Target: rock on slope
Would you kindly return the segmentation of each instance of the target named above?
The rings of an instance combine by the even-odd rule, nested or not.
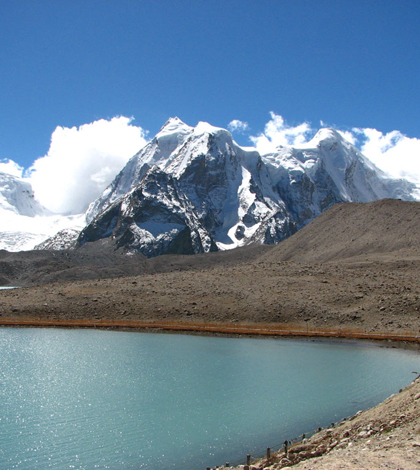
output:
[[[393,180],[374,166],[354,147],[333,130],[323,129],[308,143],[299,148],[279,147],[274,154],[261,156],[254,150],[247,150],[238,146],[228,131],[200,122],[194,129],[176,118],[168,121],[154,139],[132,158],[107,189],[91,206],[87,215],[88,225],[80,234],[77,246],[104,238],[110,237],[116,247],[139,251],[149,257],[167,253],[196,253],[230,249],[251,244],[274,244],[288,237],[337,202],[368,202],[387,197],[412,200],[415,186],[403,180]]]

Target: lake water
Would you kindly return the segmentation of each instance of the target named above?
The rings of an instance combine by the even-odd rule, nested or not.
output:
[[[373,406],[415,379],[413,372],[420,370],[420,355],[412,351],[378,347],[368,343],[319,342],[279,339],[227,338],[90,330],[0,328],[0,469],[108,469],[199,470],[245,458],[247,454],[261,455],[267,447],[279,448],[282,442]]]

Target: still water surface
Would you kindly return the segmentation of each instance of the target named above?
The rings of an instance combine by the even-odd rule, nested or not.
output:
[[[415,352],[374,346],[368,343],[318,342],[278,339],[224,338],[184,335],[152,334],[91,330],[29,329],[1,328],[0,333],[0,469],[151,469],[198,470],[243,458],[249,453],[259,455],[269,446],[276,449],[283,441],[335,421],[378,403],[412,381],[420,366],[420,356]]]

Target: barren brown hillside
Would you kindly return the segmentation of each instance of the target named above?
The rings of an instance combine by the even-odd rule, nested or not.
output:
[[[24,265],[25,255],[20,253],[26,284],[52,281],[41,286],[0,293],[0,315],[5,319],[49,320],[56,322],[70,321],[111,322],[134,326],[136,322],[160,323],[176,322],[182,325],[221,325],[278,329],[296,329],[310,332],[331,329],[342,333],[351,330],[371,334],[402,334],[417,337],[420,332],[420,292],[419,225],[420,203],[386,200],[368,204],[343,204],[335,206],[300,232],[275,247],[250,247],[229,252],[190,256],[165,256],[147,260],[142,257],[125,265],[121,264],[124,257],[117,255],[118,264],[112,265],[112,258],[100,253],[84,257],[83,252],[70,254],[84,258],[66,269],[64,265],[57,271],[52,263],[43,267],[41,263]],[[9,269],[14,267],[12,256],[8,264],[0,265]],[[100,266],[101,256],[106,260],[106,266]],[[28,260],[35,255],[27,253]],[[96,265],[90,260],[96,258]]]
[[[407,202],[399,200],[386,199],[370,203],[344,203],[335,205],[293,236],[282,242],[262,258],[268,261],[282,261],[317,262],[335,261],[340,262],[346,259],[357,259],[361,260],[365,258],[376,259],[418,259],[420,255],[420,202]]]

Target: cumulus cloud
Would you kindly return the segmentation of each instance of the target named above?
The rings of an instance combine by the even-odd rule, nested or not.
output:
[[[278,115],[273,112],[270,112],[271,120],[265,124],[264,132],[256,136],[251,136],[251,140],[261,154],[266,154],[275,151],[275,148],[279,146],[297,146],[307,142],[308,137],[313,133],[313,131],[309,123],[305,122],[296,126],[289,126],[281,115]]]
[[[75,214],[85,212],[88,206],[105,188],[131,157],[146,144],[145,133],[142,128],[132,125],[132,119],[122,116],[106,120],[102,119],[76,128],[57,127],[52,135],[48,154],[36,160],[26,174],[40,203],[52,211],[63,214]]]
[[[248,123],[237,119],[231,121],[228,125],[228,130],[233,133],[234,132],[243,133],[249,130],[249,126]]]
[[[398,178],[405,178],[415,183],[420,183],[420,139],[407,137],[399,131],[395,130],[385,134],[375,129],[369,128],[354,128],[353,132],[360,142],[359,146],[362,153],[378,167],[392,176]]]
[[[0,172],[6,173],[18,177],[22,177],[23,169],[24,171],[23,167],[22,167],[12,160],[8,159],[3,159],[5,160],[0,160]]]

